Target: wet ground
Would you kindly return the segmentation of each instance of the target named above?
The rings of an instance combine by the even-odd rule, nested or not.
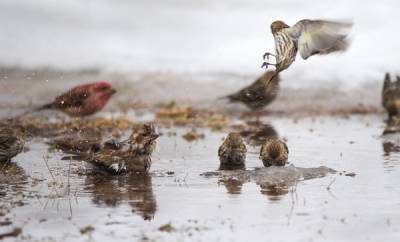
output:
[[[309,168],[324,166],[340,171],[318,178],[305,180],[301,178],[277,189],[262,185],[250,179],[244,183],[234,179],[223,182],[219,175],[203,176],[199,174],[218,170],[217,150],[227,131],[213,131],[208,128],[200,128],[196,131],[204,134],[204,138],[189,142],[181,137],[189,131],[189,127],[160,127],[158,131],[164,134],[159,138],[157,150],[153,155],[153,164],[149,175],[121,177],[99,175],[90,166],[79,161],[65,161],[61,152],[49,151],[44,139],[34,138],[27,145],[30,149],[15,158],[9,167],[3,167],[0,200],[0,234],[11,235],[4,241],[108,241],[112,240],[127,241],[184,241],[190,238],[196,241],[241,241],[245,240],[302,241],[395,241],[399,238],[400,210],[400,189],[397,184],[400,173],[400,139],[395,135],[381,137],[384,126],[382,115],[352,115],[348,117],[321,116],[312,118],[264,117],[261,122],[271,125],[279,135],[287,140],[290,153],[290,163],[296,167]],[[258,158],[259,145],[248,145],[247,170],[251,171],[263,164]]]

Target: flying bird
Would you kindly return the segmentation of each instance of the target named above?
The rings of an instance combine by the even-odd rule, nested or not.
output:
[[[321,54],[328,54],[332,52],[343,51],[349,46],[348,35],[353,23],[347,22],[342,22],[319,20],[312,20],[304,19],[291,26],[288,25],[282,21],[274,21],[271,25],[271,31],[274,37],[275,43],[275,55],[268,52],[264,54],[263,58],[269,60],[269,56],[274,56],[276,61],[275,64],[267,62],[264,62],[262,66],[268,68],[269,65],[273,65],[277,74],[282,71],[288,68],[295,60],[298,51],[300,53],[301,57],[306,60],[312,55]]]
[[[53,102],[44,105],[34,110],[35,111],[39,111],[49,109],[59,110],[73,117],[77,117],[88,116],[94,114],[99,111],[102,110],[112,96],[112,95],[116,93],[116,90],[112,88],[111,84],[107,82],[96,82],[98,83],[93,83],[81,85],[73,88],[62,94],[56,97]]]
[[[278,75],[275,75],[275,71],[268,71],[258,78],[251,84],[245,87],[237,92],[230,95],[226,96],[230,102],[241,102],[253,111],[261,109],[269,104],[274,101],[277,96],[279,89],[279,85],[280,79]]]

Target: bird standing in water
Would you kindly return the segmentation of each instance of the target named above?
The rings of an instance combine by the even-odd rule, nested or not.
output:
[[[1,128],[0,129],[0,162],[7,162],[9,161],[14,157],[23,151],[24,143],[24,136],[23,132],[17,131],[11,128],[7,127],[3,127]]]
[[[396,81],[392,81],[389,73],[386,73],[384,80],[384,83],[382,91],[382,106],[386,109],[388,113],[389,119],[388,118],[389,123],[396,117],[398,118],[400,115],[400,77],[396,75]]]
[[[156,133],[154,125],[149,124],[145,124],[138,129],[134,129],[128,140],[122,142],[118,145],[110,145],[109,141],[106,146],[98,151],[83,155],[83,159],[98,166],[103,167],[107,170],[117,174],[128,172],[146,172],[150,169],[151,163],[151,155],[156,146],[156,139],[160,136]]]
[[[286,143],[277,138],[269,138],[262,146],[260,152],[260,158],[262,161],[265,167],[274,166],[283,166],[287,163],[289,151],[287,146]]]
[[[223,144],[219,148],[218,153],[220,161],[220,169],[226,169],[245,168],[245,161],[247,149],[245,144],[242,138],[239,133],[229,133],[228,137],[224,140]]]
[[[231,95],[227,96],[230,102],[241,102],[245,104],[249,108],[253,111],[258,110],[266,106],[276,99],[279,89],[279,85],[280,79],[278,75],[275,75],[275,71],[269,71],[265,73],[250,85],[246,87]],[[270,79],[272,81],[269,83]]]
[[[274,37],[275,43],[275,54],[265,53],[263,57],[269,59],[269,56],[274,56],[277,63],[273,64],[265,61],[262,66],[268,68],[269,64],[275,66],[276,74],[288,68],[295,60],[298,50],[303,59],[307,60],[310,56],[318,54],[327,54],[333,52],[346,50],[349,44],[347,37],[350,29],[353,23],[318,20],[311,20],[305,19],[298,22],[291,27],[282,21],[274,21],[271,25],[271,31]]]

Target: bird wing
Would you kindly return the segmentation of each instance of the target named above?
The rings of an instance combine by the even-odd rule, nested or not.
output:
[[[86,89],[79,88],[75,88],[59,96],[55,99],[54,105],[55,105],[59,108],[64,108],[81,107],[85,101],[85,100],[89,98],[90,94],[90,92]]]
[[[342,51],[347,49],[349,43],[347,37],[350,30],[353,24],[349,22],[339,22],[319,20],[309,20],[305,19],[298,22],[293,26],[287,29],[290,37],[298,43],[298,49],[302,58],[306,59],[312,55],[317,54],[327,54],[336,51]]]

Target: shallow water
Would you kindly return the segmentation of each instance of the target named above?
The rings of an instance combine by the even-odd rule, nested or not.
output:
[[[11,179],[6,185],[2,185],[2,194],[0,198],[4,216],[0,216],[0,221],[10,220],[12,225],[0,226],[0,234],[11,231],[15,226],[23,229],[17,240],[28,241],[108,241],[112,240],[129,241],[136,240],[183,241],[189,238],[196,240],[242,241],[248,239],[259,241],[271,240],[276,241],[395,241],[399,238],[400,210],[400,189],[397,185],[400,171],[398,140],[397,136],[380,137],[384,127],[381,116],[367,115],[344,118],[325,117],[294,119],[273,117],[263,120],[275,128],[279,135],[288,139],[290,154],[290,163],[298,167],[311,167],[326,166],[336,170],[356,173],[355,178],[338,173],[322,178],[301,181],[280,191],[269,192],[250,181],[240,186],[220,184],[217,177],[202,177],[201,173],[218,169],[217,149],[225,133],[201,129],[205,134],[205,138],[190,143],[182,138],[187,128],[174,128],[176,135],[164,135],[160,137],[157,149],[153,156],[153,165],[149,176],[131,177],[108,177],[82,174],[91,167],[77,161],[61,161],[62,153],[48,153],[48,169],[43,155],[48,151],[42,140],[29,141],[30,150],[15,157],[15,164],[24,170],[17,181]],[[259,146],[248,146],[247,169],[251,170],[262,165],[258,158]],[[172,232],[160,231],[159,227],[169,223],[174,228]],[[170,129],[160,128],[160,132],[167,133]],[[16,238],[9,238],[4,241],[12,241]]]

